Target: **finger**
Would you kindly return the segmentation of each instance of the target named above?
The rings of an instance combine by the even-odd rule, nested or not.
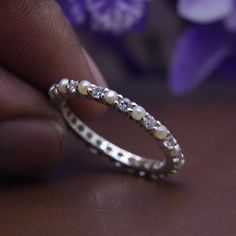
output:
[[[31,84],[46,92],[51,85],[64,77],[76,80],[89,80],[101,85],[105,85],[105,81],[98,69],[88,55],[84,53],[80,44],[76,36],[61,10],[55,1],[51,0],[43,0],[39,1],[31,0],[11,0],[1,3],[0,12],[0,63]],[[81,115],[88,115],[88,104],[85,100],[74,102],[75,111],[84,111]],[[102,112],[101,107],[94,104],[89,104],[90,110],[95,114]]]
[[[50,105],[43,95],[33,88],[0,67],[0,151],[0,176],[38,175],[40,173],[44,172],[54,166],[57,162],[61,160],[64,154],[64,149],[66,141],[66,128],[63,121],[55,110]]]

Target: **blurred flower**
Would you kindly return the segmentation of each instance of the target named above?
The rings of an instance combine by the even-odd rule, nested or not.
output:
[[[63,10],[70,22],[73,26],[79,25],[83,23],[84,23],[87,18],[87,11],[85,3],[85,0],[57,0],[58,4],[59,3]]]
[[[88,23],[88,24],[92,30],[106,32],[111,32],[115,34],[119,34],[127,31],[132,29],[136,27],[144,21],[147,10],[148,0],[57,0],[62,7],[64,11],[71,23],[75,26]]]
[[[232,73],[236,75],[236,48],[236,39],[235,35],[236,29],[236,0],[179,0],[177,6],[178,13],[184,18],[195,23],[195,25],[187,29],[181,36],[177,44],[170,70],[170,89],[176,94],[181,95],[190,92],[208,78],[215,72],[221,72],[224,76],[228,72]]]
[[[179,0],[178,4],[177,5],[177,9],[180,15],[184,18],[193,22],[206,24],[207,23],[213,23],[222,19],[224,24],[227,29],[236,31],[236,1],[234,0]]]

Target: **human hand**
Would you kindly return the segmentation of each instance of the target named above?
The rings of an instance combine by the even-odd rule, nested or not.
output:
[[[66,127],[61,117],[50,104],[46,96],[50,86],[64,77],[76,80],[88,80],[104,86],[105,82],[101,74],[92,60],[78,41],[77,37],[71,28],[60,8],[54,0],[6,0],[1,2],[0,7],[0,127],[0,176],[26,176],[37,175],[53,167],[57,162],[63,158],[66,141]],[[88,110],[86,105],[87,101],[76,99],[71,105],[76,113],[84,118],[95,117],[104,111],[95,104],[90,104],[90,109]]]

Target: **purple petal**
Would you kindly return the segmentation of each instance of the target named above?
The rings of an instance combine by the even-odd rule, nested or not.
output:
[[[233,7],[234,9],[235,0],[179,0],[178,4],[177,5],[177,9],[180,15],[184,18],[188,20],[192,21],[196,23],[211,23],[217,21],[217,20],[221,20],[228,16],[232,11]]]
[[[231,47],[230,43],[229,36],[221,27],[210,25],[212,26],[197,26],[193,27],[188,30],[183,34],[178,42],[170,69],[170,78],[169,85],[172,92],[177,95],[182,95],[187,93],[191,91],[198,86],[212,74],[216,69],[231,53]]]
[[[223,79],[222,78],[225,80],[226,79],[234,80],[235,82],[236,74],[236,54],[234,51],[234,54],[229,57],[225,60],[224,61],[217,69],[217,75],[219,75],[219,79]]]
[[[225,19],[224,24],[225,22],[225,27],[229,30],[235,32],[236,30],[236,5],[235,7],[231,14]]]
[[[87,14],[85,3],[85,0],[57,0],[57,1],[63,10],[65,14],[73,26],[76,26],[82,24],[86,20]]]
[[[87,0],[87,7],[91,17],[91,25],[94,30],[105,31],[111,31],[118,34],[131,29],[137,25],[142,20],[145,15],[147,8],[148,0]]]

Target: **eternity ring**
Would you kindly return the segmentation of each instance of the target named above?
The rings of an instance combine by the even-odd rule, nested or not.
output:
[[[123,168],[140,176],[145,176],[155,180],[175,174],[184,165],[185,161],[184,156],[179,145],[176,140],[167,128],[146,111],[143,107],[135,103],[112,90],[93,84],[86,80],[76,81],[66,79],[62,79],[59,83],[55,84],[50,88],[49,93],[51,99],[61,112],[67,123],[74,132],[94,150],[98,153],[103,154],[115,163],[115,166]],[[76,96],[81,96],[94,101],[107,105],[124,114],[133,120],[153,137],[157,142],[165,157],[164,160],[160,160],[148,159],[137,155],[123,149],[103,138],[82,122],[70,109],[67,105],[67,100]]]

